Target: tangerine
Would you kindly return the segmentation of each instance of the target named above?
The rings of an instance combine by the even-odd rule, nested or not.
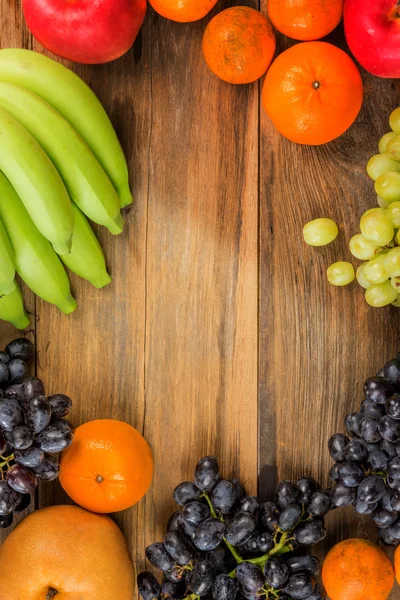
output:
[[[389,559],[379,547],[369,541],[361,539],[348,539],[337,544],[330,550],[325,559],[322,570],[322,580],[327,594],[331,600],[386,600],[389,596],[394,583],[394,574],[392,565]]]
[[[153,469],[153,459],[151,450],[147,442],[137,430],[122,421],[105,419],[90,421],[78,427],[75,431],[73,443],[62,453],[59,477],[61,485],[70,497],[81,506],[96,513],[107,513],[124,510],[139,501],[147,491],[152,481]]]
[[[207,15],[210,12],[217,2],[217,0],[149,0],[150,4],[157,13],[166,18],[178,22],[183,22],[183,23],[196,21],[201,19]]]
[[[242,84],[253,82],[262,76],[268,68],[275,52],[276,44],[275,36],[271,25],[268,19],[258,11],[252,8],[244,6],[227,8],[215,16],[208,24],[205,31],[202,44],[203,55],[210,70],[221,79],[229,83]]]
[[[288,37],[298,40],[304,41],[317,40],[327,35],[336,28],[342,18],[343,12],[343,0],[268,0],[268,13],[270,18],[276,29]]]
[[[340,136],[353,124],[361,108],[363,99],[363,86],[361,76],[354,62],[344,51],[329,43],[317,41],[297,44],[280,54],[271,66],[265,79],[262,94],[262,101],[264,108],[277,130],[288,139],[297,143],[315,145],[324,144]]]

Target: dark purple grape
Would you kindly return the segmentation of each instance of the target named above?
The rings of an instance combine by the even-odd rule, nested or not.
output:
[[[3,455],[3,452],[6,450],[8,442],[4,434],[6,433],[1,430],[0,431],[0,455]]]
[[[7,364],[11,359],[10,355],[6,352],[4,351],[0,351],[0,362],[4,364]]]
[[[214,508],[217,512],[223,515],[226,515],[232,512],[237,502],[237,496],[238,492],[237,487],[235,484],[228,480],[220,480],[215,486],[212,492],[211,497],[211,501]]]
[[[214,582],[212,589],[212,596],[214,600],[235,600],[237,596],[238,590],[238,584],[236,580],[231,578],[226,574],[222,574],[217,576]]]
[[[372,518],[375,522],[379,528],[386,528],[393,524],[396,520],[398,516],[397,512],[392,512],[378,506],[372,514]]]
[[[182,598],[185,594],[186,587],[185,582],[181,581],[176,583],[168,581],[169,580],[163,580],[161,587],[161,598],[164,600],[173,600]]]
[[[32,499],[30,494],[22,494],[18,503],[14,510],[15,513],[20,513],[24,511],[28,508],[30,504]]]
[[[357,436],[355,437],[360,437],[360,426],[363,419],[363,414],[359,412],[353,412],[348,414],[345,418],[345,424],[346,430],[349,436],[352,437]]]
[[[5,480],[0,480],[0,515],[5,516],[11,514],[16,508],[21,499],[21,495],[9,486]]]
[[[398,387],[400,384],[400,361],[397,359],[391,359],[384,367],[384,377]]]
[[[373,417],[379,420],[385,413],[385,409],[384,405],[378,404],[369,399],[365,399],[362,405],[363,413],[365,417]]]
[[[263,588],[264,584],[264,578],[263,574],[261,570],[258,566],[251,563],[246,562],[242,562],[237,566],[236,571],[236,577],[238,581],[242,587],[244,592],[256,593]]]
[[[260,533],[256,528],[248,540],[243,544],[237,547],[242,555],[249,554],[255,555],[257,552],[257,538]]]
[[[257,535],[256,538],[257,552],[263,555],[270,551],[275,545],[273,537],[269,532],[264,532]]]
[[[34,354],[34,346],[31,341],[25,338],[18,338],[9,343],[5,348],[5,352],[10,356],[15,359],[21,359],[24,361],[29,362],[33,358]]]
[[[9,432],[10,432],[18,425],[22,422],[22,412],[21,407],[19,403],[16,399],[6,399],[8,398],[0,400],[0,428]]]
[[[195,533],[194,544],[198,550],[205,552],[206,551],[210,551],[216,548],[221,542],[225,533],[225,524],[218,519],[208,519],[199,525]]]
[[[247,513],[240,513],[236,515],[228,525],[226,529],[225,537],[228,543],[234,546],[240,545],[244,543],[249,539],[256,527],[256,520],[251,514]]]
[[[389,535],[394,539],[398,541],[400,541],[400,521],[399,519],[388,528],[387,529]]]
[[[306,600],[312,593],[314,589],[314,582],[309,574],[305,573],[296,573],[290,577],[285,587],[284,586],[284,591],[294,600]]]
[[[355,499],[356,495],[356,492],[354,488],[348,488],[341,483],[337,483],[331,490],[331,508],[342,508],[351,505]]]
[[[365,445],[361,440],[355,438],[350,441],[346,447],[345,452],[345,459],[349,462],[362,462],[366,461],[368,456],[368,452]]]
[[[0,398],[4,398],[5,397],[5,393],[3,389],[0,387]]]
[[[389,474],[387,477],[387,483],[389,486],[389,487],[398,492],[400,492],[400,480],[396,478],[392,478]]]
[[[5,363],[1,362],[0,363],[0,386],[3,385],[3,386],[9,381],[10,375],[8,367]]]
[[[15,399],[20,401],[24,401],[24,397],[23,384],[14,384],[16,385],[11,385],[6,388],[5,390],[4,397],[6,398]]]
[[[308,511],[311,515],[316,516],[322,516],[326,515],[329,511],[331,506],[331,495],[330,490],[318,490],[312,495],[308,506]]]
[[[372,504],[368,504],[362,501],[358,498],[357,497],[354,501],[353,505],[355,510],[358,514],[368,515],[372,514],[377,507],[378,506],[378,502],[376,502]]]
[[[22,383],[26,378],[28,374],[28,367],[26,363],[22,360],[17,358],[13,358],[7,365],[9,373],[9,381],[10,385]]]
[[[393,419],[398,420],[400,420],[400,393],[396,393],[386,400],[386,405],[385,403],[386,411],[387,415]]]
[[[372,470],[377,471],[381,471],[387,468],[388,461],[388,457],[384,452],[380,451],[376,451],[369,454],[368,459],[368,463]]]
[[[51,417],[51,407],[45,396],[37,396],[30,399],[25,406],[24,417],[25,422],[34,433],[39,433],[45,429],[49,425]]]
[[[216,458],[211,456],[208,456],[201,459],[197,464],[195,470],[195,484],[200,490],[209,492],[213,489],[220,479],[219,468]]]
[[[359,426],[361,438],[366,442],[371,443],[377,443],[382,439],[378,429],[379,420],[373,417],[364,417],[361,421]]]
[[[182,515],[184,519],[193,525],[197,527],[201,523],[210,517],[210,510],[208,506],[198,501],[186,503],[182,511]]]
[[[317,584],[314,589],[311,595],[306,598],[306,600],[323,600],[326,598],[326,594],[322,587],[321,586]]]
[[[44,396],[45,392],[43,382],[39,379],[35,377],[29,377],[22,383],[23,400],[26,402],[35,397],[36,396]]]
[[[265,502],[267,503],[262,504],[261,509],[259,515],[259,520],[262,528],[274,533],[278,526],[278,520],[279,512],[275,504],[270,502]]]
[[[343,462],[339,470],[339,481],[347,487],[357,487],[361,482],[364,478],[364,469],[357,463]]]
[[[331,467],[330,471],[329,476],[331,480],[335,481],[339,481],[339,471],[341,464],[342,463],[336,463]]]
[[[393,384],[383,377],[373,377],[366,380],[364,384],[364,390],[366,397],[379,404],[385,404],[386,401],[395,391]]]
[[[276,491],[277,505],[281,509],[293,504],[297,504],[299,499],[299,491],[294,483],[290,481],[285,480],[280,482],[277,487]]]
[[[240,503],[240,512],[244,512],[249,513],[256,517],[260,511],[261,505],[257,497],[253,496],[248,496],[244,498],[243,498]]]
[[[13,522],[13,513],[11,513],[7,515],[0,515],[0,528],[4,529],[10,527]]]
[[[17,450],[24,450],[28,448],[32,445],[33,441],[33,434],[29,427],[25,425],[17,425],[10,433],[9,439],[9,443]]]
[[[176,503],[182,506],[189,502],[200,499],[202,492],[194,483],[187,481],[179,484],[175,489],[173,493],[173,497]]]
[[[282,531],[290,531],[297,523],[300,519],[302,514],[302,510],[298,504],[294,504],[288,506],[282,510],[279,516],[278,523]]]
[[[357,489],[357,495],[360,500],[368,504],[372,504],[379,501],[385,493],[385,486],[384,482],[382,478],[378,476],[368,476],[361,482]]]
[[[179,518],[183,516],[181,511],[175,511],[169,518],[167,525],[167,531],[177,530],[180,528],[179,525]]]
[[[195,594],[202,596],[206,595],[211,589],[214,583],[216,577],[216,573],[215,569],[213,565],[210,561],[206,560],[202,560],[194,565],[189,578],[189,587],[191,591]]]
[[[236,566],[236,562],[231,553],[223,544],[222,544],[210,552],[209,551],[207,558],[211,561],[215,568],[217,573],[227,574],[231,572]]]
[[[400,479],[400,457],[396,456],[391,459],[388,464],[387,468],[387,472],[390,477],[394,479]]]
[[[390,512],[394,510],[391,502],[392,494],[395,493],[391,489],[387,488],[386,487],[385,492],[380,501],[380,506],[384,508],[386,510]]]
[[[318,543],[323,540],[326,536],[326,531],[323,526],[323,522],[318,519],[313,519],[313,520],[302,523],[294,530],[294,537],[296,542],[300,545],[305,545],[303,546],[312,545]]]
[[[9,468],[6,475],[6,480],[9,486],[14,490],[22,494],[32,494],[35,490],[37,486],[37,480],[36,476],[33,472],[22,466],[17,464]]]
[[[393,511],[400,512],[400,492],[396,491],[392,490],[394,491],[391,491],[391,496],[390,501],[392,508]]]
[[[391,418],[387,415],[386,415],[380,419],[379,424],[379,431],[383,439],[384,439],[390,442],[395,443],[400,440],[400,422]]]
[[[72,442],[73,434],[72,427],[68,421],[64,420],[52,421],[37,437],[37,441],[43,451],[52,454],[58,453],[66,449]]]
[[[320,569],[320,562],[317,557],[310,555],[300,555],[287,558],[286,561],[289,571],[292,574],[300,572],[306,572],[314,576],[318,576]]]
[[[155,577],[151,572],[143,572],[138,575],[137,580],[138,589],[141,596],[144,600],[159,600],[161,593],[161,589],[159,583]]]
[[[185,537],[182,532],[177,530],[169,532],[165,535],[164,546],[169,554],[175,562],[182,566],[188,564],[195,558],[196,554],[195,550],[188,540]]]
[[[314,492],[320,488],[316,480],[312,477],[307,476],[303,476],[297,481],[296,485],[299,492],[298,502],[301,504],[308,504],[311,497]]]
[[[265,565],[264,570],[265,579],[268,585],[274,589],[278,589],[282,588],[285,584],[289,577],[289,570],[288,566],[282,558],[277,557],[273,557],[268,560]]]
[[[163,543],[159,542],[155,542],[147,547],[145,553],[146,557],[153,566],[158,569],[162,571],[169,571],[175,566],[175,562],[172,558],[168,553]]]
[[[374,452],[380,451],[381,450],[380,445],[380,443],[370,443],[363,441],[365,442],[363,442],[367,450],[368,455]]]
[[[165,578],[169,581],[174,583],[183,582],[185,577],[185,571],[182,570],[181,567],[175,566],[172,570],[164,573]]]
[[[390,458],[396,456],[397,452],[396,449],[396,445],[384,439],[383,439],[380,444],[380,449]]]
[[[381,528],[380,530],[379,528],[379,538],[385,545],[396,546],[399,544],[399,540],[391,536],[388,530],[388,529]]]
[[[32,468],[38,479],[46,481],[52,481],[58,477],[59,469],[59,463],[50,457],[45,457],[39,464]]]
[[[16,462],[21,465],[28,468],[32,468],[36,467],[44,460],[45,456],[43,451],[39,447],[34,444],[28,448],[20,450],[16,450],[14,454]]]
[[[238,503],[244,496],[244,489],[242,485],[239,480],[235,479],[233,479],[230,481],[234,484],[236,491],[236,497]]]
[[[64,394],[55,394],[48,397],[49,402],[52,410],[52,419],[59,419],[66,416],[70,411],[72,407],[72,401],[70,397]]]
[[[178,523],[179,529],[183,532],[186,537],[192,541],[194,540],[197,527],[197,526],[183,518],[182,514],[178,519]]]

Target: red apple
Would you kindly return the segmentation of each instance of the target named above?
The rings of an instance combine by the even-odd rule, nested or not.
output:
[[[146,0],[22,0],[23,11],[29,29],[35,38],[47,49],[59,56],[76,62],[90,64],[109,62],[120,57],[129,50],[133,43],[143,22],[146,12]]]
[[[362,66],[373,75],[389,78],[400,78],[400,0],[345,0],[344,9],[344,22],[346,39],[351,51]]]

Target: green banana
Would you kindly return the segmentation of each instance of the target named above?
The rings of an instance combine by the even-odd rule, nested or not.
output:
[[[22,294],[19,286],[15,280],[15,288],[11,293],[0,296],[0,320],[8,321],[18,329],[23,330],[30,324],[29,318],[24,309]]]
[[[105,226],[114,234],[121,233],[123,226],[123,221],[120,211],[120,203],[118,195],[110,180],[88,146],[68,122],[49,104],[39,96],[31,91],[14,84],[0,81],[0,106],[13,116],[22,125],[26,128],[42,147],[53,162],[60,174],[71,198],[92,221]]]
[[[86,83],[70,70],[59,63],[41,54],[29,50],[13,49],[0,49],[0,80],[12,82],[32,90],[47,101],[66,118],[84,139],[110,178],[120,197],[122,208],[133,202],[129,187],[127,163],[122,149],[110,120],[99,100]]]
[[[62,264],[50,244],[36,227],[13,187],[4,175],[0,172],[0,218],[4,224],[14,251],[17,271],[21,277],[36,295],[48,302],[57,305],[62,313],[69,314],[76,308],[76,302],[71,295],[69,281]]]
[[[58,172],[43,149],[29,132],[5,110],[0,107],[0,169],[7,177],[18,194],[39,231],[50,241],[58,254],[67,254],[70,250],[72,241],[73,219],[72,206],[67,192]]]
[[[67,255],[61,256],[62,261],[72,272],[89,281],[97,288],[102,288],[111,282],[111,278],[107,271],[103,251],[92,229],[84,215],[77,206],[73,203],[74,215],[74,226],[71,252]]]
[[[15,276],[15,259],[11,244],[8,237],[7,233],[1,220],[0,221],[0,294],[9,294],[14,291],[16,287]]]

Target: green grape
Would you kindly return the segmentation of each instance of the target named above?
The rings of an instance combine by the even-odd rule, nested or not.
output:
[[[400,108],[396,108],[391,114],[389,118],[389,123],[391,128],[396,134],[400,134]]]
[[[396,136],[396,132],[391,131],[383,135],[380,140],[379,143],[378,148],[379,146],[379,152],[382,153],[382,154],[386,152],[387,145],[391,140],[393,138]]]
[[[384,209],[375,209],[373,212],[363,215],[360,221],[360,229],[365,238],[378,244],[381,246],[386,246],[391,242],[394,236],[394,229],[390,220],[386,215],[378,212]]]
[[[367,263],[363,263],[357,268],[356,275],[357,280],[360,286],[364,288],[364,289],[368,289],[370,287],[371,283],[366,279],[365,274],[365,267]]]
[[[391,280],[391,284],[394,290],[398,293],[400,293],[400,276],[398,277],[392,277]]]
[[[392,302],[395,301],[398,295],[391,285],[390,280],[380,284],[372,285],[366,290],[365,294],[365,298],[368,304],[373,307],[382,307],[386,306]]]
[[[394,228],[400,228],[400,201],[396,201],[398,202],[392,202],[388,207],[386,211],[386,215],[390,220],[391,221]]]
[[[332,242],[338,236],[338,228],[336,224],[333,220],[326,218],[319,218],[307,223],[303,228],[303,236],[306,243],[312,246],[323,246]]]
[[[335,286],[343,286],[347,285],[352,282],[355,278],[355,273],[353,265],[349,262],[339,261],[329,266],[327,270],[327,276],[329,283]]]
[[[398,295],[396,299],[392,302],[391,301],[391,305],[396,306],[394,307],[399,307],[400,309],[400,295]]]
[[[398,246],[400,246],[400,230],[398,230],[395,237],[395,244]]]
[[[376,257],[365,264],[364,273],[366,279],[372,284],[377,284],[382,283],[388,280],[389,276],[386,270],[385,265],[385,254],[381,254]]]
[[[389,171],[400,171],[400,164],[394,160],[386,154],[378,154],[371,157],[368,162],[366,168],[367,172],[371,179],[375,180],[381,175]]]
[[[389,205],[390,207],[390,203],[387,202],[378,196],[377,197],[377,202],[379,207],[382,208],[386,209]]]
[[[363,213],[362,218],[369,214],[376,213],[385,215],[386,213],[386,209],[381,207],[376,207],[369,209]]]
[[[378,196],[387,202],[391,202],[400,200],[400,173],[393,171],[389,171],[384,173],[377,178],[375,182],[375,190]]]
[[[387,145],[387,147],[386,152],[389,157],[395,161],[400,161],[400,135],[396,135],[395,137],[391,139]]]
[[[390,278],[391,277],[400,277],[400,247],[397,247],[390,250],[385,256],[385,268]]]
[[[369,260],[375,257],[382,250],[380,245],[373,242],[364,237],[364,235],[360,234],[356,234],[350,239],[349,246],[351,254],[355,257],[360,260]]]

